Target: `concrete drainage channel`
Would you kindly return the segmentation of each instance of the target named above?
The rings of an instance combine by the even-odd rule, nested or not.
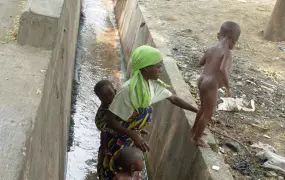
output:
[[[41,18],[28,18],[30,23],[24,23],[27,16],[22,16],[20,32],[28,38],[31,34],[38,37],[33,37],[34,43],[30,44],[20,36],[21,43],[39,47],[50,48],[50,43],[54,44],[52,55],[46,74],[45,83],[39,108],[32,127],[33,130],[27,143],[26,159],[20,179],[37,180],[58,180],[67,179],[86,179],[86,175],[92,179],[88,172],[95,172],[96,152],[98,145],[98,134],[95,129],[94,120],[94,114],[99,101],[94,100],[92,90],[96,81],[105,77],[113,79],[119,78],[120,60],[116,46],[118,40],[112,27],[108,26],[109,18],[100,17],[112,10],[107,2],[100,0],[83,0],[83,11],[86,17],[84,24],[81,31],[82,48],[76,59],[81,59],[80,63],[78,94],[76,98],[74,119],[75,123],[74,132],[74,141],[69,153],[67,167],[67,145],[70,120],[72,85],[74,77],[74,68],[76,56],[76,48],[81,4],[81,0],[64,0],[61,15],[57,20],[58,24],[56,38],[42,45],[45,33],[54,32],[52,28],[44,29],[38,33],[32,33],[36,28],[32,26],[51,27],[37,23]],[[201,180],[211,179],[216,180],[229,180],[233,179],[222,157],[213,151],[217,147],[212,136],[208,136],[208,141],[213,149],[204,149],[198,148],[192,143],[188,134],[195,117],[195,114],[173,107],[169,102],[161,102],[155,106],[153,117],[154,121],[149,127],[150,134],[147,139],[152,149],[146,156],[150,178],[154,180],[182,180],[186,179]],[[170,52],[165,44],[162,36],[158,34],[152,26],[155,22],[150,19],[148,14],[137,0],[114,0],[116,19],[121,40],[123,54],[128,61],[133,50],[140,45],[147,44],[157,47],[163,53],[165,70],[162,79],[172,86],[172,91],[179,96],[193,103],[194,102]],[[33,0],[29,0],[30,4],[36,3],[43,8],[53,8]],[[218,171],[212,169],[213,165],[220,167]],[[24,25],[28,24],[30,31],[26,31]],[[61,0],[52,0],[58,3]],[[41,17],[45,11],[41,11]],[[47,18],[48,14],[43,17]]]
[[[72,118],[74,125],[72,128],[73,132],[73,142],[68,153],[66,180],[93,180],[97,179],[96,169],[97,161],[97,154],[100,143],[100,134],[95,125],[95,114],[100,105],[100,101],[95,95],[93,90],[95,83],[103,79],[108,79],[112,81],[115,87],[119,88],[124,77],[124,62],[121,53],[120,42],[114,21],[113,7],[111,2],[100,0],[83,0],[82,3],[80,24],[77,47],[75,74],[75,80],[76,86],[74,86],[76,92],[73,96],[74,100]]]

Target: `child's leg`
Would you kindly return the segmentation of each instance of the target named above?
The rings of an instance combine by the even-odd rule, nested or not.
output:
[[[110,151],[108,149],[108,144],[112,137],[112,135],[107,132],[105,132],[104,135],[103,149],[104,155],[111,155]]]
[[[197,131],[197,127],[200,120],[203,114],[203,109],[202,100],[201,102],[201,106],[197,114],[196,115],[195,121],[193,127],[192,127],[190,132],[193,137],[196,131]]]
[[[201,95],[203,99],[203,114],[198,123],[196,133],[195,131],[194,140],[198,146],[207,147],[209,146],[201,139],[204,131],[207,125],[210,121],[213,115],[217,100],[217,88],[213,88],[213,89],[206,91],[203,93]]]
[[[201,84],[202,78],[203,77],[199,78],[198,83],[199,93],[201,104],[200,108],[197,114],[196,115],[196,116],[193,127],[192,127],[190,132],[193,137],[197,129],[197,127],[202,115],[203,115],[203,99],[201,95],[202,91],[201,93]]]

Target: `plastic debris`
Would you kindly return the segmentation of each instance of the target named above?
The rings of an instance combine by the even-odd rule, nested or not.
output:
[[[266,162],[262,165],[266,168],[267,168],[279,171],[283,174],[285,175],[285,157],[279,155],[272,152],[268,150],[262,150],[262,151],[256,154],[256,156],[262,160],[263,160]]]
[[[254,100],[252,100],[249,102],[248,102],[243,98],[237,98],[227,97],[225,98],[221,98],[221,99],[223,102],[218,105],[218,110],[221,111],[239,111],[254,112],[255,110],[255,104]]]
[[[285,51],[285,47],[277,46],[281,51]]]
[[[211,167],[213,168],[211,169],[218,171],[220,170],[220,167],[215,165]]]
[[[274,147],[268,144],[265,144],[261,142],[257,142],[259,143],[255,143],[250,146],[253,148],[260,149],[261,150],[265,150],[276,153],[277,151]]]

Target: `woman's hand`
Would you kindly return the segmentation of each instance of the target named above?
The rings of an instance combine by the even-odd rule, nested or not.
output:
[[[140,129],[140,133],[143,135],[148,135],[149,133],[149,132],[143,129],[141,131]]]
[[[149,147],[149,146],[145,140],[139,135],[137,133],[133,132],[130,136],[134,142],[137,148],[138,148],[142,151],[145,152],[150,150]]]

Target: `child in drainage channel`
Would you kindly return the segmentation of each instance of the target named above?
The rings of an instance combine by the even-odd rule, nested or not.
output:
[[[129,147],[122,149],[117,155],[115,158],[115,164],[119,167],[120,171],[121,172],[117,173],[113,179],[116,180],[140,180],[141,178],[140,173],[143,171],[144,167],[144,156],[141,150],[138,149],[133,147]]]
[[[116,172],[118,170],[114,164],[114,157],[123,149],[127,147],[136,147],[145,152],[150,150],[148,143],[143,139],[139,132],[141,130],[145,128],[152,120],[151,116],[153,109],[151,105],[163,100],[169,100],[172,104],[184,109],[197,113],[198,109],[194,107],[180,98],[173,94],[167,89],[168,85],[167,85],[159,79],[162,70],[163,62],[163,58],[159,50],[150,46],[145,45],[137,48],[133,53],[131,59],[133,74],[129,80],[123,84],[123,85],[116,95],[112,103],[109,108],[109,112],[107,115],[107,126],[117,132],[116,136],[112,137],[108,144],[108,150],[111,152],[112,156],[109,163],[109,172]]]
[[[204,69],[198,81],[198,87],[200,95],[201,105],[200,109],[196,116],[195,122],[191,130],[191,134],[195,143],[199,146],[205,147],[209,147],[201,138],[208,123],[211,121],[217,101],[218,93],[218,89],[224,87],[226,88],[226,94],[229,98],[231,95],[229,83],[229,76],[232,65],[232,55],[231,51],[234,47],[240,36],[241,30],[239,25],[230,21],[226,21],[228,22],[223,23],[217,36],[219,41],[219,43],[211,47],[206,50],[204,55],[201,59],[199,63]]]
[[[109,156],[112,156],[111,155],[107,148],[107,145],[111,137],[115,135],[115,132],[111,129],[106,127],[106,115],[109,110],[108,111],[109,106],[112,102],[116,93],[116,90],[113,85],[109,80],[101,80],[95,85],[94,90],[95,94],[97,95],[101,102],[101,104],[97,111],[95,119],[95,123],[97,127],[101,132],[100,137],[100,141],[101,139],[98,155],[97,172],[100,180],[104,180],[104,169],[109,165],[106,165],[106,162],[109,162]],[[147,130],[139,132],[143,134],[148,134]]]

